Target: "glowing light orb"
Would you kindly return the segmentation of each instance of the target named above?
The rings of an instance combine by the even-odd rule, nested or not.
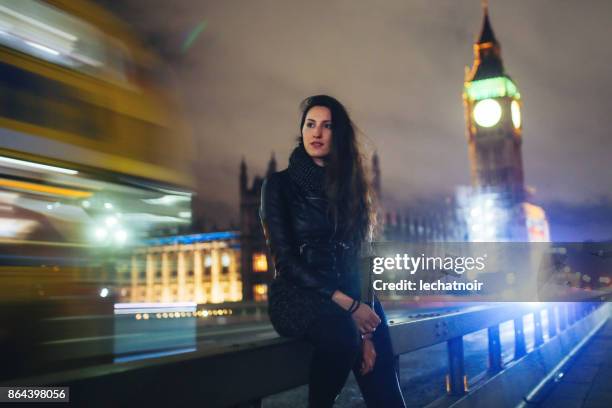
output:
[[[521,124],[521,115],[519,103],[515,100],[511,102],[511,117],[515,128],[520,128]]]
[[[476,122],[479,126],[486,127],[491,127],[495,125],[500,121],[502,114],[502,110],[500,104],[496,100],[492,99],[486,99],[481,101],[480,101],[475,105],[473,114]]]

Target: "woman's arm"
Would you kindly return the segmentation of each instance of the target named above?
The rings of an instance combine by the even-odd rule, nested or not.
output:
[[[283,187],[281,177],[284,176],[280,173],[273,173],[264,182],[262,188],[260,215],[264,232],[275,267],[280,276],[286,276],[293,282],[303,287],[315,290],[326,297],[331,298],[337,288],[335,285],[328,283],[316,274],[308,271],[307,267],[295,252],[295,245],[290,226],[290,216],[288,206],[282,191]]]

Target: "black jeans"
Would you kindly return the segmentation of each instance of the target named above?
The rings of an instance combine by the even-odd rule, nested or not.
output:
[[[332,407],[335,400],[345,383],[349,373],[352,369],[356,378],[365,401],[369,408],[404,408],[405,404],[401,392],[395,368],[388,327],[385,315],[380,303],[376,301],[374,310],[382,321],[374,333],[373,340],[377,356],[373,370],[363,376],[359,373],[362,360],[362,342],[360,334],[350,315],[338,307],[338,313],[327,313],[316,319],[307,331],[306,338],[315,348],[314,354],[311,362],[309,382],[309,408],[321,408]]]

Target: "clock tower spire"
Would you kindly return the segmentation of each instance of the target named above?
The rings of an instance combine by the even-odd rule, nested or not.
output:
[[[501,46],[494,33],[489,14],[488,2],[483,1],[483,18],[482,27],[474,45],[474,60],[471,68],[466,68],[463,95],[472,187],[460,190],[457,195],[468,225],[467,238],[471,241],[549,241],[548,225],[544,210],[530,202],[525,192],[522,153],[522,144],[521,95],[516,84],[505,70],[501,54]]]

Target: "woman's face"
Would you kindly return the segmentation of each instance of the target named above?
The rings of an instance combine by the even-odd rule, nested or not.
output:
[[[327,107],[319,106],[313,106],[307,113],[302,131],[303,141],[305,149],[309,156],[313,158],[313,161],[320,166],[324,165],[324,158],[328,156],[331,150],[332,136],[332,121],[331,112]]]

